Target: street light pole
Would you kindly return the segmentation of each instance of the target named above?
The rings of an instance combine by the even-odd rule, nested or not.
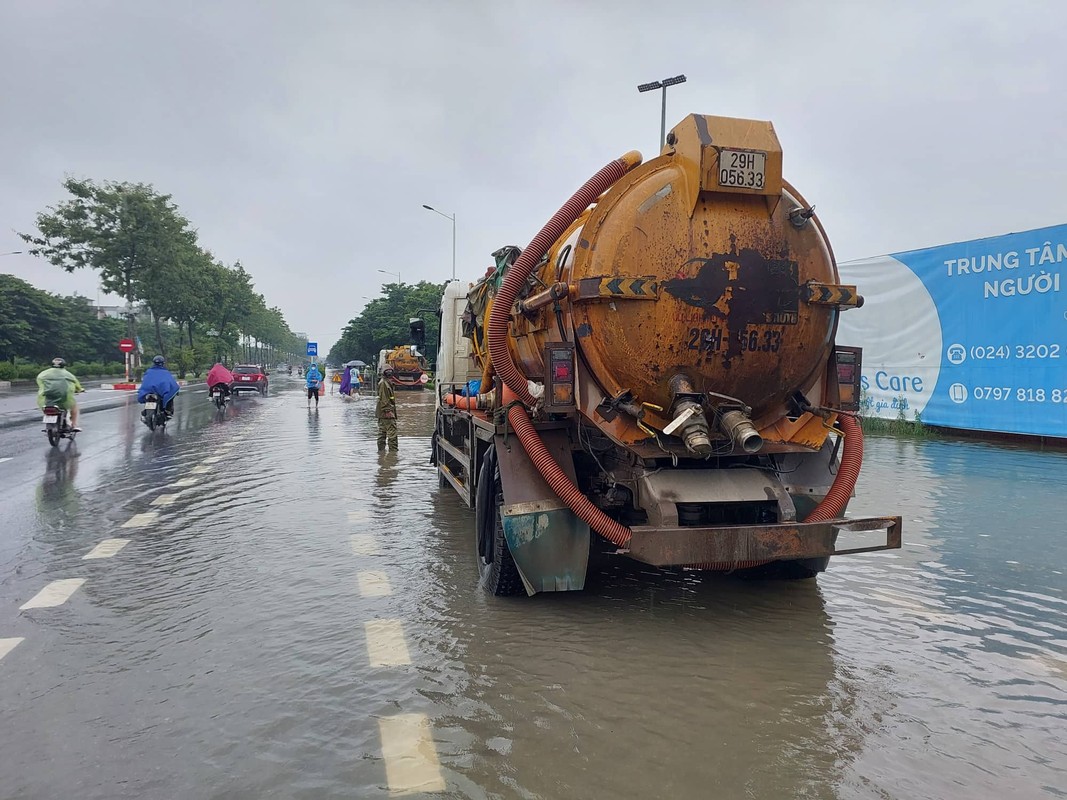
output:
[[[665,143],[666,96],[667,87],[682,83],[687,80],[685,75],[679,75],[674,77],[639,85],[637,90],[641,93],[657,89],[662,89],[661,120],[660,149]]]
[[[431,206],[423,204],[423,208],[431,211],[451,220],[452,224],[452,280],[456,280],[456,216],[454,213],[450,215],[437,210]]]
[[[396,276],[398,284],[402,284],[400,271],[394,273],[394,272],[378,269],[378,272],[389,275]]]
[[[0,256],[6,256],[11,255],[22,254],[26,251],[9,251],[11,252],[0,253]]]

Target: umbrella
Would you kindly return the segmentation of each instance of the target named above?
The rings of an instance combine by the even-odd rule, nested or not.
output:
[[[360,360],[353,360],[346,363],[345,366],[352,367],[363,367],[367,366],[366,363]]]

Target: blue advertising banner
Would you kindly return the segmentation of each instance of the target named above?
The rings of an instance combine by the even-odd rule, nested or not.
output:
[[[863,346],[863,415],[921,420],[926,423],[960,429],[1067,437],[1067,224],[839,264],[842,282],[856,284],[866,303],[862,308],[842,313],[837,344]]]

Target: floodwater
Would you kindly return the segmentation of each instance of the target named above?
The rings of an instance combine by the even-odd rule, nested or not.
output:
[[[838,558],[816,582],[759,582],[606,563],[595,568],[585,592],[497,600],[477,589],[472,513],[438,481],[428,460],[433,408],[430,394],[400,396],[400,453],[376,453],[372,397],[346,402],[328,395],[310,412],[295,380],[265,398],[244,398],[218,415],[200,395],[179,398],[179,416],[165,434],[150,435],[129,407],[88,414],[75,451],[50,452],[36,427],[0,430],[0,505],[0,798],[357,798],[401,795],[476,798],[1053,798],[1067,796],[1067,454],[984,444],[871,438],[853,513],[899,513],[905,518],[903,550]],[[85,580],[61,605],[19,609],[51,581]],[[109,537],[129,540],[111,557],[85,560],[83,556]]]

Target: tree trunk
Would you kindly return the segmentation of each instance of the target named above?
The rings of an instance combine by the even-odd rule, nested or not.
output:
[[[152,315],[154,320],[157,343],[159,350],[159,354],[165,358],[166,356],[162,335],[160,317],[152,310]]]
[[[193,336],[193,321],[191,318],[188,322],[188,340],[190,349],[194,349]]]

